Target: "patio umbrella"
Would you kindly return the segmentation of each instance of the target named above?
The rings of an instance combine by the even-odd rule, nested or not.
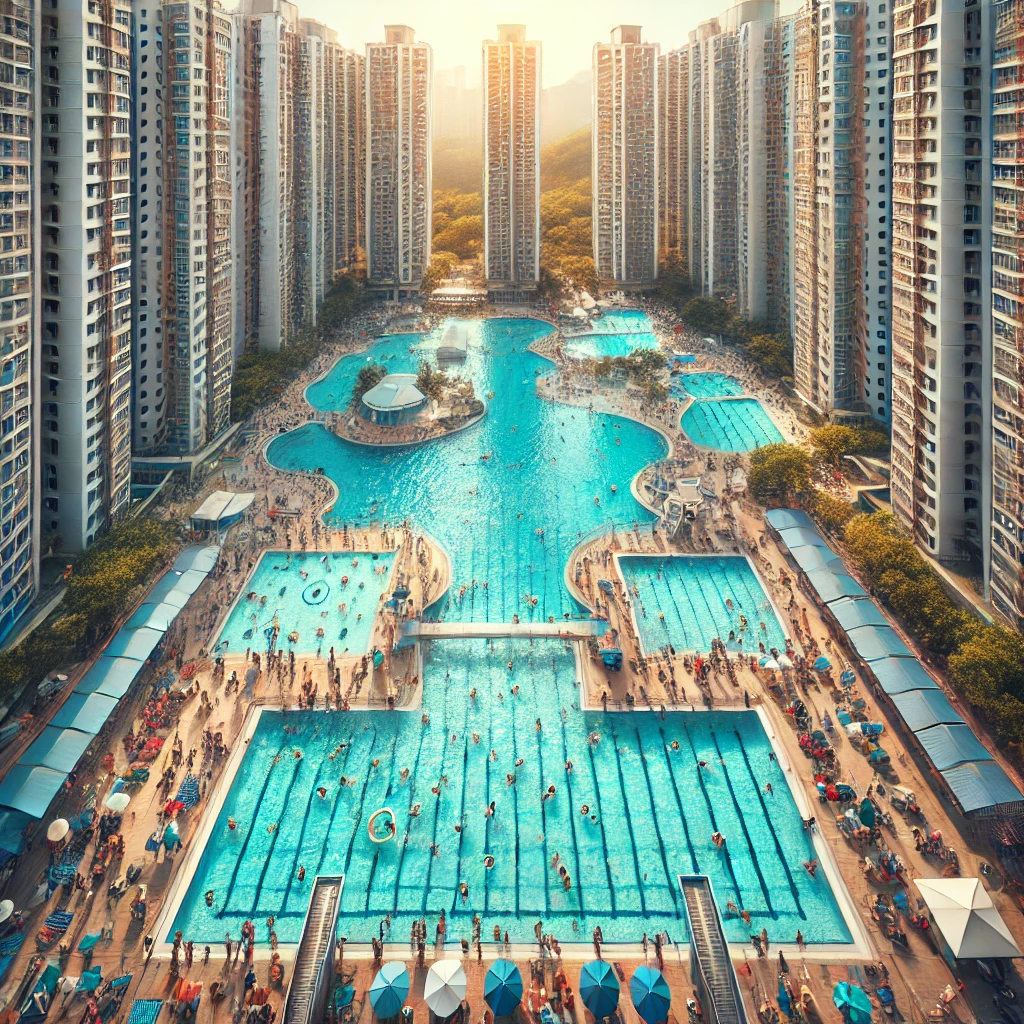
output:
[[[47,839],[51,842],[59,842],[65,838],[70,831],[70,826],[68,821],[63,818],[57,818],[48,827],[46,835]]]
[[[440,1018],[448,1018],[459,1009],[466,992],[467,982],[465,973],[459,960],[439,960],[431,966],[424,984],[424,999],[433,1013]]]
[[[774,659],[768,659],[762,667],[767,671],[777,671],[781,668],[779,662]]]
[[[13,901],[9,899],[0,900],[0,923],[7,921],[13,913],[15,905]]]
[[[875,810],[869,798],[865,798],[860,805],[858,816],[861,824],[868,828],[873,828],[875,824],[876,818]]]
[[[602,960],[587,962],[581,969],[580,976],[579,991],[585,1006],[595,1017],[600,1019],[609,1017],[617,1007],[620,989],[619,983],[610,964]]]
[[[778,663],[781,669],[788,670],[793,668],[793,661],[785,654],[779,656]]]
[[[410,979],[405,965],[399,962],[388,962],[383,964],[370,986],[368,993],[371,1005],[378,1018],[388,1018],[397,1015],[401,1010],[409,991]]]
[[[661,972],[643,964],[635,970],[630,981],[630,989],[633,1005],[642,1019],[647,1024],[661,1024],[667,1020],[671,999],[669,987]]]
[[[499,958],[490,968],[485,978],[483,994],[495,1017],[511,1015],[522,998],[523,992],[523,983],[517,966],[511,961]]]
[[[130,802],[131,796],[127,793],[122,791],[113,793],[106,798],[105,804],[108,808],[116,813],[122,813],[127,807]]]
[[[831,663],[827,657],[823,656],[819,656],[814,663],[814,669],[821,671],[826,670],[831,668]]]
[[[787,1017],[792,1016],[791,1011],[791,1000],[782,977],[780,975],[777,1000],[780,1009]]]
[[[77,984],[76,991],[93,992],[97,989],[102,981],[102,969],[101,965],[97,964],[82,974]]]
[[[843,1015],[844,1019],[849,1024],[870,1024],[872,1017],[872,1004],[870,998],[861,988],[848,982],[840,982],[835,987],[833,994],[833,1002]]]

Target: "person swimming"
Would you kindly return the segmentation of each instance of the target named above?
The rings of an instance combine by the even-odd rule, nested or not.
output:
[[[326,797],[327,791],[325,786],[319,786],[316,791],[322,800]]]

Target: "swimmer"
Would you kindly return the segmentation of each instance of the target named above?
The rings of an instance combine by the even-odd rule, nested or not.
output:
[[[400,779],[403,783],[408,780],[410,773],[409,768],[405,767],[400,770]]]
[[[524,758],[520,757],[521,758],[516,759],[515,764],[516,768],[522,766],[524,762]]]
[[[537,732],[541,731],[542,727],[541,719],[539,717],[536,719],[535,728]]]
[[[470,699],[475,700],[477,696],[477,690],[475,687],[470,690],[469,695]]]
[[[233,817],[229,817],[227,822],[229,830],[233,831],[237,829],[237,821]]]
[[[508,786],[511,786],[515,784],[516,778],[515,773],[506,773],[506,781]]]
[[[490,762],[497,762],[498,756],[496,750],[492,748],[490,752]]]
[[[705,760],[699,760],[698,763],[699,768],[704,769],[708,768],[708,762]]]
[[[212,907],[214,900],[214,890],[210,889],[205,894],[205,902],[208,907]]]
[[[267,827],[267,833],[272,834],[277,830],[277,823],[273,823]]]
[[[483,861],[485,868],[489,870],[493,868],[495,863],[495,860],[493,856],[488,854],[484,857]],[[499,926],[495,926],[496,931]]]
[[[518,695],[520,689],[519,684],[515,684],[512,688],[511,692],[513,696]]]
[[[751,916],[748,910],[740,910],[740,915],[746,925],[749,927],[751,923]]]
[[[488,806],[485,810],[484,814],[485,818],[489,818],[494,816],[495,810],[495,801],[492,800]]]
[[[301,750],[294,750],[293,755],[296,760],[301,759],[303,755]]]
[[[316,791],[322,800],[326,797],[327,792],[326,787],[319,786]]]
[[[474,744],[479,744],[480,740],[480,735],[474,731],[472,734],[472,740]]]
[[[513,671],[513,661],[514,660],[510,659],[507,664],[507,668],[509,672]]]
[[[425,725],[429,724],[430,719],[428,714],[424,712],[421,716],[421,724]]]
[[[770,782],[765,785],[764,790],[768,795],[773,795],[773,788]]]
[[[812,880],[815,877],[819,862],[816,858],[812,860],[803,862],[803,866],[807,871]]]
[[[464,903],[467,901],[469,893],[468,885],[464,882],[460,882],[458,887]]]
[[[411,806],[409,813],[411,817],[416,817],[420,814],[421,808],[421,803],[416,803]]]
[[[298,881],[303,882],[306,874],[306,868],[301,864],[298,870],[297,877]]]
[[[380,762],[379,758],[372,760],[371,765],[374,769],[375,768],[379,767]]]
[[[672,750],[677,751],[681,748],[678,740],[673,740],[670,745]]]
[[[565,765],[565,769],[567,774],[571,774],[573,769],[573,762],[570,760],[566,760]]]
[[[738,916],[739,912],[738,908],[732,899],[727,900],[727,914]]]
[[[585,817],[590,814],[590,809],[589,805],[585,804],[581,806],[581,815]]]

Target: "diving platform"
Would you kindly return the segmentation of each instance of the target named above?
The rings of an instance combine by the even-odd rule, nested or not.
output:
[[[333,986],[336,941],[344,875],[318,875],[315,880],[293,967],[281,1017],[282,1024],[318,1024],[324,1020],[328,1001]]]
[[[683,895],[690,941],[690,973],[703,1013],[703,1019],[711,1024],[748,1024],[738,980],[731,960],[722,922],[713,894],[709,877],[705,875],[679,875],[679,882]]]
[[[431,622],[411,621],[404,624],[397,648],[407,647],[420,640],[476,638],[561,639],[568,641],[579,641],[603,636],[609,627],[607,620],[601,619],[567,620],[569,621],[504,623],[498,622]]]

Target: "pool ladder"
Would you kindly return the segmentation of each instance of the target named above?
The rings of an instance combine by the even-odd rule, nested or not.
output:
[[[690,940],[690,972],[692,981],[699,994],[704,1018],[710,1024],[747,1024],[747,1018],[718,910],[713,897],[709,878],[705,875],[686,875],[679,878],[684,897]]]
[[[344,875],[318,875],[315,880],[292,972],[281,1019],[283,1024],[311,1024],[324,1019],[327,1000],[331,990],[334,974],[334,958],[342,889],[344,882]]]

